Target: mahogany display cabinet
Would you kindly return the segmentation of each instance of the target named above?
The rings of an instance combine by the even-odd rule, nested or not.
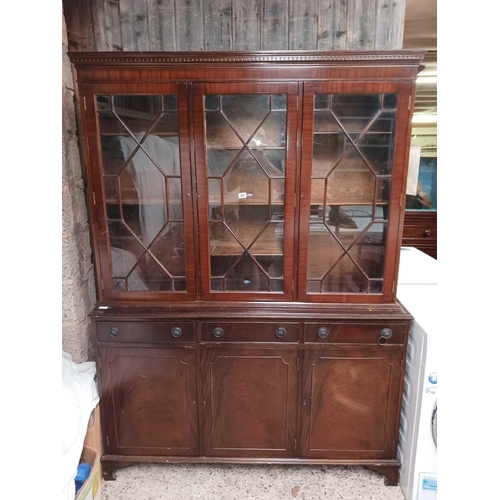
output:
[[[403,225],[410,126],[420,52],[341,52],[177,53],[70,53],[75,70],[98,295],[92,316],[105,449],[102,462],[105,478],[114,478],[116,469],[139,462],[183,462],[362,465],[383,473],[390,484],[397,484],[399,465],[396,454],[410,314],[396,301],[396,284]]]

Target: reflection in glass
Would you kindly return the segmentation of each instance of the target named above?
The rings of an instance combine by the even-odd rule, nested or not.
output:
[[[253,95],[205,95],[205,120],[207,143],[207,165],[209,200],[210,267],[212,291],[283,292],[283,233],[285,173],[286,123],[286,95],[257,94]]]
[[[172,277],[182,277],[186,275],[184,253],[184,235],[183,224],[180,222],[171,222],[165,226],[151,247],[150,251],[155,256],[158,261],[167,271]]]
[[[406,209],[416,210],[437,211],[437,157],[421,157],[419,167],[417,190],[415,195],[406,195]]]
[[[177,97],[173,95],[116,95],[112,96],[97,96],[107,214],[109,233],[109,239],[115,290],[124,291],[186,291],[181,172],[178,132]]]
[[[386,229],[385,206],[363,206],[335,205],[326,207],[326,213],[322,207],[311,206],[308,263],[308,275],[311,282],[311,290],[321,288],[317,293],[367,293],[381,287],[372,287],[372,281],[382,281],[385,261]],[[329,249],[318,253],[318,248]]]
[[[222,103],[222,112],[227,121],[237,132],[244,142],[247,142],[254,133],[259,127],[270,112],[270,96],[266,95],[223,95],[221,99]]]
[[[268,276],[256,263],[255,259],[252,259],[248,254],[244,254],[239,260],[237,264],[230,270],[225,278],[226,288],[227,291],[248,291],[252,292],[261,291],[268,291],[269,280]]]
[[[285,136],[286,126],[286,115],[284,112],[276,111],[271,111],[267,117],[250,140],[250,147],[284,147],[286,138]]]

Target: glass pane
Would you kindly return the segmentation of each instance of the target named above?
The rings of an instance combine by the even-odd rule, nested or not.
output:
[[[386,241],[385,228],[385,224],[381,223],[373,223],[364,230],[356,239],[349,248],[349,253],[364,275],[370,278],[383,278],[383,274],[385,257],[385,245]]]
[[[124,135],[128,135],[128,132],[124,124],[119,119],[116,115],[110,112],[100,112],[99,115],[99,121],[100,131],[103,136]]]
[[[172,281],[170,276],[165,271],[149,253],[145,253],[143,257],[139,261],[134,271],[128,278],[128,287],[130,291],[139,290],[145,290],[158,291],[163,290],[168,291],[172,291]]]
[[[390,109],[396,109],[397,105],[397,94],[385,94],[384,97],[383,103],[383,107],[385,110]]]
[[[132,269],[136,264],[138,260],[145,252],[144,247],[140,244],[138,240],[126,225],[121,221],[108,221],[109,236],[111,249],[112,269],[113,277],[119,277],[123,278],[127,277]]]
[[[207,159],[209,202],[211,285],[212,291],[257,291],[266,292],[283,290],[283,233],[285,173],[286,129],[286,95],[222,95],[218,96],[205,96],[205,110],[207,141]],[[270,277],[274,278],[272,287]]]
[[[219,96],[217,95],[209,95],[205,96],[205,110],[219,110]]]
[[[252,245],[249,252],[254,256],[261,255],[278,255],[282,253],[283,245],[283,223],[274,223],[267,225],[263,231],[261,231],[258,237]]]
[[[268,114],[271,110],[270,105],[270,95],[224,95],[222,98],[222,113],[238,134],[246,143],[257,130]]]
[[[168,193],[168,221],[182,221],[183,217],[182,202],[182,194],[181,179],[176,177],[170,177],[167,179]]]
[[[151,246],[150,251],[163,266],[166,270],[172,276],[180,277],[185,276],[184,232],[182,223],[170,223],[162,230],[160,235]]]
[[[343,133],[342,129],[339,124],[337,120],[330,110],[319,110],[314,113],[314,132],[318,134],[329,133]]]
[[[226,204],[243,203],[252,203],[269,204],[269,177],[266,171],[260,163],[246,150],[238,157],[225,173],[223,177],[224,191],[224,199]],[[264,162],[261,157],[262,164]]]
[[[353,148],[337,165],[329,175],[327,179],[327,204],[372,204],[375,196],[375,181],[376,177],[370,169],[357,150]]]
[[[164,112],[160,117],[155,123],[151,132],[157,135],[178,135],[178,117],[176,112]]]
[[[224,173],[233,162],[240,152],[240,149],[217,149],[209,148],[207,152],[208,176],[222,176]]]
[[[98,95],[96,99],[97,110],[98,112],[105,111],[111,111],[111,96],[107,95]]]
[[[308,276],[307,293],[380,293],[383,285],[386,244],[386,235],[394,146],[397,94],[347,95],[343,94],[315,95],[313,155],[307,272]]]
[[[118,196],[118,177],[108,177],[104,179],[105,184],[106,202],[111,203],[118,204],[119,201]]]
[[[124,166],[127,159],[123,150],[120,140],[122,138],[111,136],[101,136],[101,151],[104,174],[109,176],[118,175]],[[137,142],[134,148],[138,148]]]
[[[175,95],[152,95],[134,96],[120,95],[116,96],[97,96],[99,119],[106,205],[113,276],[115,289],[123,291],[143,290],[186,291],[181,172],[178,133],[177,99]],[[177,278],[174,284],[172,276]]]
[[[328,175],[338,162],[346,153],[352,149],[352,143],[348,136],[343,133],[324,134],[314,134],[312,178],[324,177]]]
[[[271,99],[272,100],[271,104],[272,110],[286,110],[286,95],[273,95]]]
[[[271,193],[271,199],[273,203],[284,203],[285,179],[270,179]],[[281,210],[282,214],[283,212],[282,208]],[[278,209],[278,205],[276,208]]]
[[[255,256],[256,261],[257,261],[268,276],[275,278],[283,277],[284,264],[282,256]]]
[[[225,219],[225,223],[234,235],[234,237],[243,247],[248,248],[260,234],[264,230],[269,219],[269,214],[268,207],[264,205],[254,206],[243,205],[239,207],[234,207],[234,211],[228,213],[228,215]],[[229,209],[232,207],[225,207]]]
[[[241,149],[243,146],[243,141],[238,136],[223,115],[217,112],[206,112],[206,140],[208,148],[216,148],[220,149],[227,148],[234,148]]]
[[[212,276],[217,277],[224,278],[227,274],[232,268],[237,261],[239,256],[233,255],[212,255],[210,260],[211,262],[211,266]]]
[[[211,279],[211,291],[223,291],[224,284],[224,280],[222,279]]]
[[[368,293],[368,280],[366,277],[349,257],[348,255],[344,255],[336,265],[323,280],[321,286],[323,293]]]
[[[283,292],[284,290],[284,280],[282,279],[271,279],[269,280],[270,286],[270,291],[273,292]]]
[[[357,144],[358,149],[363,156],[377,174],[387,174],[392,171],[392,167],[394,148],[394,139],[395,117],[395,113],[381,113],[366,132],[358,139]]]
[[[260,291],[268,292],[269,280],[267,276],[260,268],[254,259],[245,254],[232,270],[228,274],[225,280],[227,291],[247,291],[251,292]]]
[[[253,147],[284,147],[286,139],[286,113],[277,111],[272,111],[268,116],[252,138],[249,144]]]
[[[118,95],[113,97],[114,106],[113,111],[118,120],[123,123],[128,130],[137,137],[140,137],[149,130],[162,110],[161,96],[130,96]]]
[[[314,109],[318,110],[321,109],[329,109],[330,105],[330,100],[328,95],[316,95],[315,98],[314,105]]]
[[[134,205],[138,209],[130,214],[130,218],[124,218],[125,222],[130,226],[141,239],[145,245],[149,245],[167,221],[166,194],[165,177],[147,155],[140,149],[120,174],[120,191],[122,204]]]
[[[166,111],[176,111],[177,109],[177,96],[175,95],[164,95],[163,98],[163,110]]]
[[[142,146],[142,150],[151,161],[160,171],[164,175],[173,175],[180,176],[181,170],[181,164],[179,156],[179,139],[176,137],[160,137],[156,135],[150,134],[144,139]],[[144,157],[139,159],[140,164],[145,161]],[[138,162],[137,157],[133,161]]]
[[[308,251],[308,277],[311,278],[321,279],[338,260],[343,255],[344,251],[329,229],[324,224],[314,223],[310,223],[310,229]]]
[[[285,150],[270,150],[252,149],[251,154],[269,177],[285,178]]]
[[[366,127],[379,112],[381,108],[381,96],[377,94],[369,95],[355,95],[333,94],[331,108],[333,114],[348,134],[362,132]]]
[[[185,292],[187,289],[187,284],[186,279],[176,279],[171,281],[173,281],[174,289],[174,291],[181,292]]]

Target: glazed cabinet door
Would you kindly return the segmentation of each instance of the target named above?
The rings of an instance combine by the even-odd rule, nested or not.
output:
[[[202,392],[204,439],[204,451],[206,456],[243,457],[291,457],[295,454],[296,419],[297,411],[298,353],[296,349],[239,349],[207,348],[202,353]]]
[[[395,284],[403,214],[402,197],[406,180],[406,168],[409,143],[409,113],[412,83],[378,83],[328,82],[330,83],[305,83],[301,181],[299,273],[299,300],[319,302],[392,302],[395,298]]]
[[[103,415],[103,438],[107,446],[107,454],[133,455],[193,456],[199,454],[197,389],[196,380],[196,353],[192,350],[177,348],[102,347],[99,352],[100,364],[100,390]]]
[[[370,459],[395,458],[401,395],[401,377],[403,348],[382,347],[369,349],[313,349],[305,351],[303,360],[302,395],[301,454],[303,458],[333,459]]]
[[[84,124],[88,137],[89,181],[92,198],[90,204],[98,277],[102,299],[131,300],[187,300],[195,297],[194,249],[192,192],[190,165],[188,111],[188,90],[186,84],[136,84],[132,94],[130,84],[107,84],[83,85],[85,116]]]
[[[200,249],[201,293],[204,300],[290,300],[292,296],[294,245],[294,206],[297,136],[298,83],[292,83],[228,83],[222,84],[194,84],[194,108]]]

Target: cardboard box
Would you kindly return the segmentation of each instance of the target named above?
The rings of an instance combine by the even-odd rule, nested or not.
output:
[[[102,471],[101,467],[102,445],[102,440],[100,422],[99,404],[96,406],[90,417],[82,453],[82,460],[87,463],[91,464],[92,466],[89,476],[82,486],[74,500],[101,500],[101,493]]]

